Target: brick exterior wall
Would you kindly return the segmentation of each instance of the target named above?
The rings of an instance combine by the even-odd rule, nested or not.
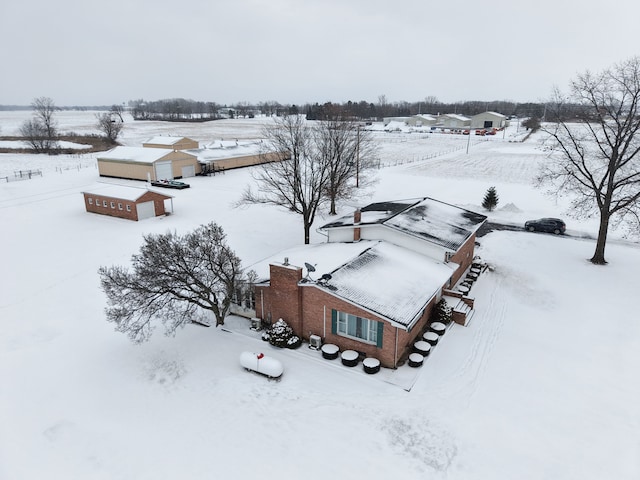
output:
[[[450,262],[456,263],[461,266],[456,271],[452,277],[452,287],[470,267],[473,260],[475,245],[476,235],[474,232],[451,258]]]
[[[154,201],[155,215],[157,216],[165,214],[164,200],[170,198],[153,192],[147,192],[134,201],[88,193],[83,193],[85,206],[87,212],[101,214],[136,221],[138,220],[137,209],[136,204],[150,201]],[[131,209],[127,212],[127,205]],[[91,203],[88,202],[91,198]],[[103,203],[106,202],[106,207]]]
[[[302,278],[302,269],[289,265],[281,265],[271,264],[270,269],[270,287],[256,286],[256,315],[263,320],[270,320],[272,324],[280,318],[284,319],[293,329],[295,333],[301,337],[302,327],[302,304],[301,297],[302,293],[298,284]]]
[[[304,329],[301,336],[308,340],[310,334],[315,334],[323,337],[323,343],[332,343],[338,345],[341,351],[348,350],[354,350],[379,359],[383,366],[391,368],[395,367],[395,348],[396,328],[379,317],[325,292],[313,286],[313,285],[302,287],[303,293]],[[383,321],[382,349],[376,346],[366,342],[332,333],[332,309],[376,321]]]
[[[147,192],[140,197],[135,203],[142,203],[150,201],[154,202],[155,217],[156,216],[166,215],[164,200],[171,198],[160,195],[154,192]]]

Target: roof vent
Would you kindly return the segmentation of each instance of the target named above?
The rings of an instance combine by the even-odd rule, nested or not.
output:
[[[284,259],[284,263],[282,263],[286,266],[290,265],[289,264],[289,260],[288,257],[285,257]]]

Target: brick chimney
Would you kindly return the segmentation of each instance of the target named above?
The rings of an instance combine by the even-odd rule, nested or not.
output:
[[[361,231],[359,226],[357,225],[360,225],[361,219],[361,211],[359,208],[355,210],[354,215],[354,234],[353,241],[356,242],[360,240]]]
[[[273,321],[282,318],[290,325],[298,336],[302,336],[302,318],[301,291],[298,284],[302,278],[302,269],[290,264],[285,257],[285,263],[279,264],[278,263],[270,264],[270,285],[265,293],[265,313],[270,313]]]

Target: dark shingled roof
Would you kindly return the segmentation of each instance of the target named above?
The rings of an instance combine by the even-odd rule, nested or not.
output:
[[[443,247],[448,249],[457,250],[486,220],[487,216],[427,197],[422,198],[374,203],[362,208],[360,226],[379,224]],[[340,218],[321,227],[327,229],[354,226],[354,215],[349,215]]]

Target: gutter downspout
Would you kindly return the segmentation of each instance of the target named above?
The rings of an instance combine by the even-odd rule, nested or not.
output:
[[[260,294],[261,300],[260,298],[261,308],[261,316],[262,316],[261,320],[265,320],[264,304],[264,300],[263,289],[260,290]]]
[[[326,305],[323,305],[323,338],[326,338]]]
[[[396,334],[395,337],[394,358],[394,368],[397,368],[398,356],[397,358],[398,346],[398,329],[397,326],[395,330]]]
[[[322,235],[327,238],[329,237],[328,233],[324,233],[324,232],[321,227],[319,227],[314,230],[319,234]]]

